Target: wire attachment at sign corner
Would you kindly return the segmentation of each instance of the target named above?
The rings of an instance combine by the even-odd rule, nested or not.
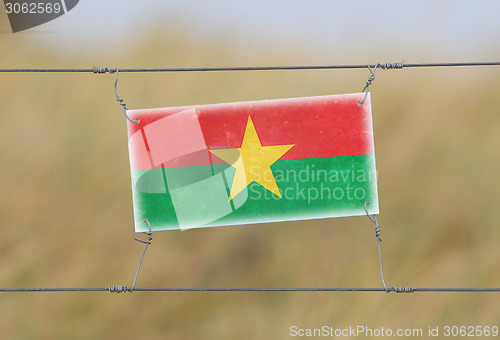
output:
[[[369,86],[373,83],[372,82],[375,78],[375,73],[376,69],[382,64],[376,64],[373,68],[373,70],[368,64],[368,68],[371,74],[366,82],[366,83],[362,91],[365,95],[362,101],[358,102],[358,106],[362,106],[365,101],[367,97],[368,93]]]
[[[382,261],[381,248],[380,244],[382,240],[380,236],[381,233],[379,221],[378,223],[375,213],[371,217],[367,208],[370,203],[366,200],[364,207],[366,214],[370,221],[375,224],[375,235],[377,238],[378,250],[379,258],[380,274],[383,287],[386,293],[394,292],[399,293],[414,293],[416,289],[415,287],[396,287],[392,286],[391,288],[387,288],[385,282],[383,272]]]
[[[149,245],[150,245],[153,238],[152,237],[152,232],[150,223],[148,219],[144,219],[144,222],[148,224],[148,227],[149,231],[147,232],[142,232],[149,237],[147,239],[146,241],[137,238],[133,238],[137,241],[145,244],[145,248],[144,249],[139,263],[137,268],[132,287],[127,291],[132,292],[133,292],[135,287],[140,268],[142,264],[144,257]]]
[[[375,236],[377,237],[378,249],[379,258],[380,274],[384,290],[388,293],[391,291],[387,288],[385,282],[383,274],[382,260],[381,249],[380,243],[382,242],[380,235],[381,234],[380,225],[377,220],[376,215],[370,216],[370,215],[367,208],[370,203],[367,200],[364,205],[364,208],[367,216],[370,220],[371,222],[375,224]]]
[[[119,71],[117,67],[114,71],[108,71],[111,73],[115,73],[116,71],[116,78],[114,87],[115,91],[116,99],[123,108],[124,112],[124,114],[128,120],[134,123],[139,123],[140,121],[140,119],[133,120],[128,116],[127,111],[128,109],[124,101],[119,95],[117,91],[117,85],[119,78]]]
[[[96,67],[94,66],[91,71],[95,74],[102,74],[109,73],[111,74],[116,73],[116,78],[114,87],[115,91],[116,99],[123,108],[124,112],[124,114],[128,120],[134,123],[139,123],[141,119],[134,120],[129,117],[127,113],[128,108],[124,102],[124,101],[119,95],[117,91],[117,85],[119,78],[119,69],[117,68],[101,67]]]
[[[388,63],[379,63],[375,64],[372,69],[371,65],[367,65],[368,68],[371,74],[370,75],[362,91],[365,95],[362,101],[358,102],[358,106],[362,106],[365,101],[367,97],[369,90],[369,86],[373,84],[372,83],[375,78],[375,72],[377,68],[388,69],[402,69],[404,66],[404,59],[402,62]]]
[[[380,228],[380,224],[378,222],[376,218],[376,215],[373,215],[373,217],[370,216],[368,212],[367,208],[370,203],[367,201],[364,206],[365,211],[368,217],[375,225],[375,235],[380,243],[382,240],[380,237],[381,232]]]

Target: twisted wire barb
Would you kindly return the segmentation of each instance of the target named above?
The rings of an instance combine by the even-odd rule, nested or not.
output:
[[[129,291],[129,289],[125,286],[109,286],[108,289],[109,292],[116,293],[120,293]]]
[[[378,65],[380,68],[385,69],[403,69],[401,68],[405,67],[404,60],[401,62],[390,63],[378,64]]]
[[[96,74],[101,74],[108,73],[112,74],[117,70],[119,69],[115,68],[113,69],[106,67],[93,67],[92,70],[93,73]]]

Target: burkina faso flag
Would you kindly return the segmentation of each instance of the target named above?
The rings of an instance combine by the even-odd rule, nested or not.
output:
[[[147,231],[146,217],[154,230],[166,230],[348,216],[365,215],[364,204],[369,201],[369,213],[378,214],[378,201],[370,97],[360,106],[364,94],[353,94],[221,104],[127,111],[132,119],[140,119],[139,123],[128,122],[129,145],[135,221],[135,231]]]

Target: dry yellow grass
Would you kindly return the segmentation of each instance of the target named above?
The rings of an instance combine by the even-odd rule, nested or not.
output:
[[[143,247],[134,240],[125,117],[114,99],[113,76],[85,74],[0,74],[0,228],[0,287],[101,287],[111,285],[130,285]],[[498,146],[500,141],[499,69],[453,69],[378,71],[372,94],[379,186],[385,275],[388,285],[427,287],[500,287],[498,209],[500,197]],[[1,293],[0,298],[0,338],[5,339],[203,339],[288,339],[290,325],[313,328],[325,325],[344,327],[360,325],[390,328],[426,328],[430,325],[492,325],[500,320],[499,294],[421,294],[405,295],[370,293],[135,293],[131,294],[87,293]],[[186,231],[156,233],[141,270],[137,286],[168,287],[380,287],[376,242],[372,225],[366,217],[349,218]],[[325,71],[181,74],[121,74],[119,92],[131,109],[356,92],[360,91],[369,72],[363,71]],[[194,47],[181,39],[165,41],[160,47],[152,40],[97,58],[85,53],[66,59],[35,42],[29,35],[14,40],[11,35],[2,34],[0,55],[1,67],[84,67],[114,65],[125,67],[153,66],[232,65],[238,57],[225,52],[230,46],[208,44],[199,48],[199,54],[188,54]],[[258,61],[263,64],[282,64],[291,51],[271,51]]]

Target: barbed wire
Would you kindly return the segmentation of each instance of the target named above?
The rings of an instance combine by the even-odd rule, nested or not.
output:
[[[429,67],[455,67],[478,66],[500,66],[500,62],[458,62],[436,63],[411,63],[398,62],[394,63],[357,64],[331,65],[315,65],[283,66],[247,66],[225,67],[189,67],[167,68],[127,68],[105,67],[81,68],[6,68],[0,69],[0,72],[9,73],[52,73],[50,72],[59,73],[113,73],[117,71],[122,72],[202,72],[229,71],[257,71],[280,70],[316,70],[339,69],[362,69],[378,67],[384,69],[418,68]]]

